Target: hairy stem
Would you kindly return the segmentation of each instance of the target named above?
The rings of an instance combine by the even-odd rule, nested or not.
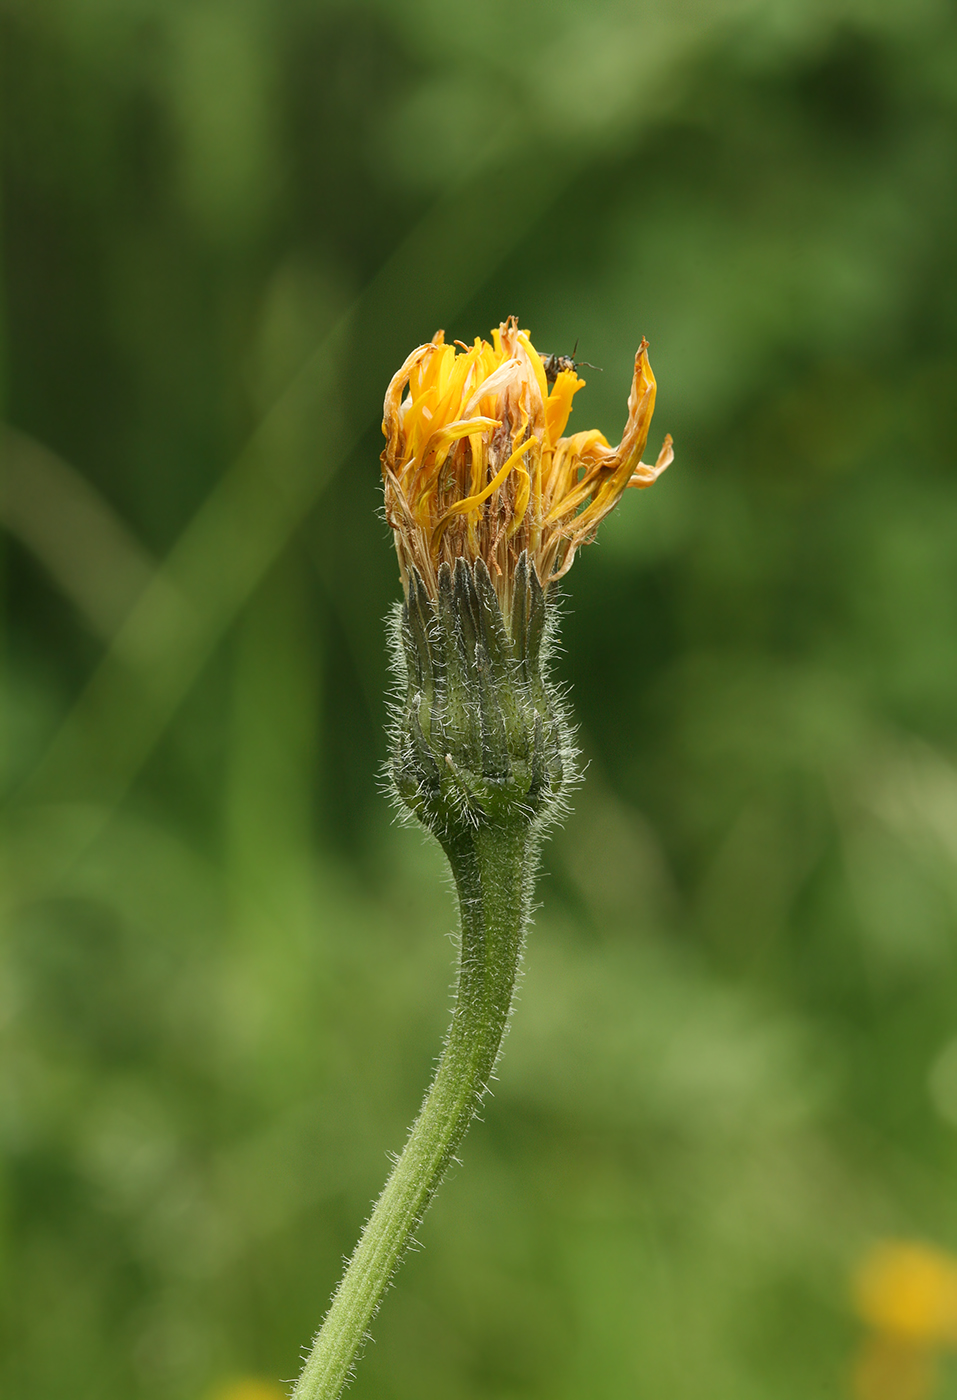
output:
[[[402,1153],[361,1235],[293,1394],[292,1400],[335,1400],[340,1395],[388,1283],[432,1199],[486,1091],[505,1034],[523,945],[537,846],[527,822],[483,825],[443,841],[458,892],[461,916],[460,962],[453,1014],[437,1072]]]

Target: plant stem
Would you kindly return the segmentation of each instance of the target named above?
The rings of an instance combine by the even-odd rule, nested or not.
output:
[[[458,892],[461,920],[460,957],[453,1015],[436,1074],[402,1153],[360,1237],[291,1400],[337,1400],[386,1288],[486,1092],[506,1030],[524,941],[537,843],[527,821],[499,825],[491,822],[443,840]]]

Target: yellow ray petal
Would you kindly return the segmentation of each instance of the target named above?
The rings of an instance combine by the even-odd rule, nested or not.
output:
[[[482,491],[455,504],[447,511],[434,528],[432,538],[433,546],[437,543],[446,527],[456,515],[467,513],[480,505],[501,487],[521,457],[533,447],[538,445],[538,440],[534,437],[529,439],[513,452],[493,479]]]

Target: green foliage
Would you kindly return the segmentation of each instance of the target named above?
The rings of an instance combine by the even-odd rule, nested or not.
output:
[[[390,822],[380,791],[387,678],[381,620],[399,592],[392,548],[377,510],[380,401],[391,372],[436,327],[467,341],[515,311],[543,349],[595,361],[571,424],[619,436],[634,350],[646,333],[660,389],[652,440],[674,433],[677,462],[652,491],[630,494],[568,576],[558,678],[570,684],[588,771],[568,825],[549,847],[523,992],[493,1095],[384,1309],[352,1393],[360,1400],[742,1400],[841,1395],[859,1337],[847,1280],[868,1243],[889,1234],[957,1248],[957,549],[957,24],[941,0],[714,0],[678,6],[575,0],[450,4],[1,0],[5,609],[3,942],[0,957],[0,1391],[6,1400],[207,1400],[233,1376],[291,1377],[425,1087],[446,1019],[452,909],[437,852]]]

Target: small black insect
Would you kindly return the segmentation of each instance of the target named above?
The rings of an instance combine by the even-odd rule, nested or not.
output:
[[[601,370],[600,367],[592,365],[587,362],[576,362],[574,356],[577,350],[578,341],[577,338],[571,356],[549,354],[541,356],[546,379],[549,384],[553,384],[556,380],[559,373],[566,371],[575,371],[579,366]]]

